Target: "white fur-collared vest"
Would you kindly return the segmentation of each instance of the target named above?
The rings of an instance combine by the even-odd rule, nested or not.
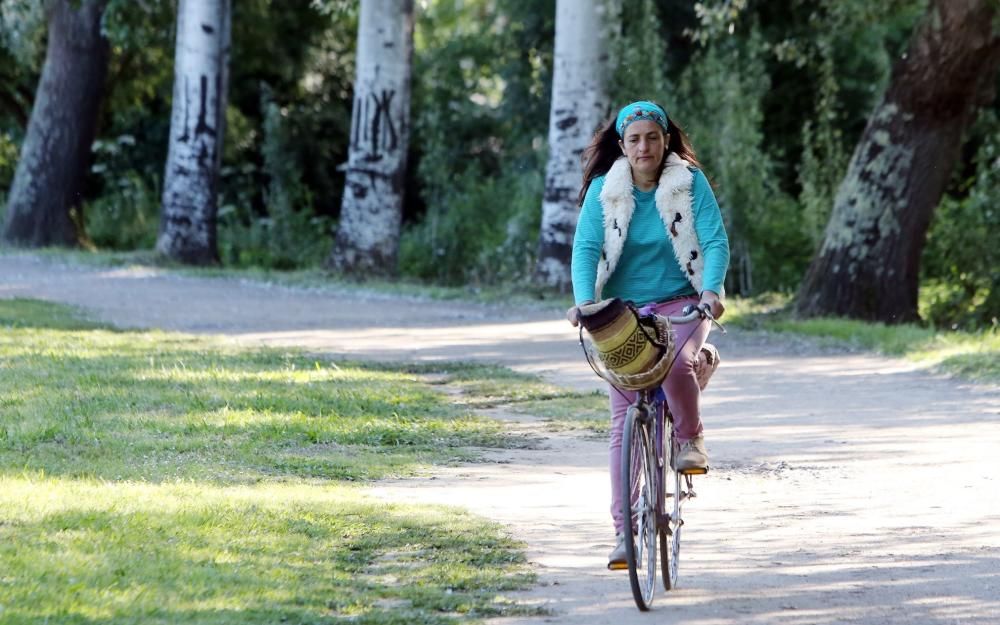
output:
[[[693,176],[689,162],[670,152],[660,177],[654,198],[656,207],[666,230],[667,238],[671,243],[675,257],[682,271],[698,294],[702,292],[704,269],[704,258],[695,228],[692,191]],[[602,289],[614,271],[621,256],[630,223],[635,207],[631,168],[626,157],[620,157],[613,165],[606,175],[599,198],[603,209],[604,243],[596,278],[595,299],[600,301]]]

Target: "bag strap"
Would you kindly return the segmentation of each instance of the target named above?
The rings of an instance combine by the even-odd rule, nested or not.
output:
[[[625,302],[625,304],[635,317],[639,328],[650,342],[662,350],[667,346],[660,342],[659,337],[651,337],[644,322],[644,316],[640,315],[638,310],[634,303],[630,300]]]

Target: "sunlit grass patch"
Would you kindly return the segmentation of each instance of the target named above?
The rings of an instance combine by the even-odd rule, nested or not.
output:
[[[198,482],[160,484],[97,481],[9,474],[0,480],[0,620],[6,625],[52,622],[65,625],[97,623],[334,623],[348,615],[358,622],[450,623],[449,613],[466,618],[532,612],[502,598],[502,594],[531,582],[517,543],[506,537],[497,526],[454,509],[388,505],[367,500],[354,489],[329,484],[275,483],[221,486]]]
[[[0,337],[0,467],[39,469],[61,474],[117,479],[169,480],[178,479],[250,480],[282,476],[358,479],[410,472],[417,465],[469,458],[468,447],[500,447],[526,444],[504,432],[500,423],[474,414],[411,372],[320,361],[292,351],[242,349],[213,339],[159,332],[113,331],[80,322],[70,310],[26,301],[0,301],[0,318],[6,319],[8,331]]]

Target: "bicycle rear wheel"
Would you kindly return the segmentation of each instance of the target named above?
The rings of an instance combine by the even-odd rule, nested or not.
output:
[[[648,610],[652,603],[655,591],[657,535],[655,489],[655,455],[647,422],[640,418],[637,410],[633,407],[627,411],[623,430],[622,453],[622,483],[623,517],[635,532],[626,527],[625,536],[626,557],[633,596],[638,608],[643,611]]]

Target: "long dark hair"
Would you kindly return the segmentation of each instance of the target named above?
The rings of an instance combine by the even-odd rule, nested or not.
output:
[[[622,156],[618,142],[620,138],[616,129],[616,116],[612,118],[598,129],[591,142],[582,154],[584,169],[583,183],[578,198],[578,204],[582,206],[586,194],[593,179],[607,173],[618,158]],[[668,119],[669,143],[666,147],[658,176],[665,166],[667,154],[675,153],[695,168],[702,169],[689,140],[682,128],[672,119]]]

